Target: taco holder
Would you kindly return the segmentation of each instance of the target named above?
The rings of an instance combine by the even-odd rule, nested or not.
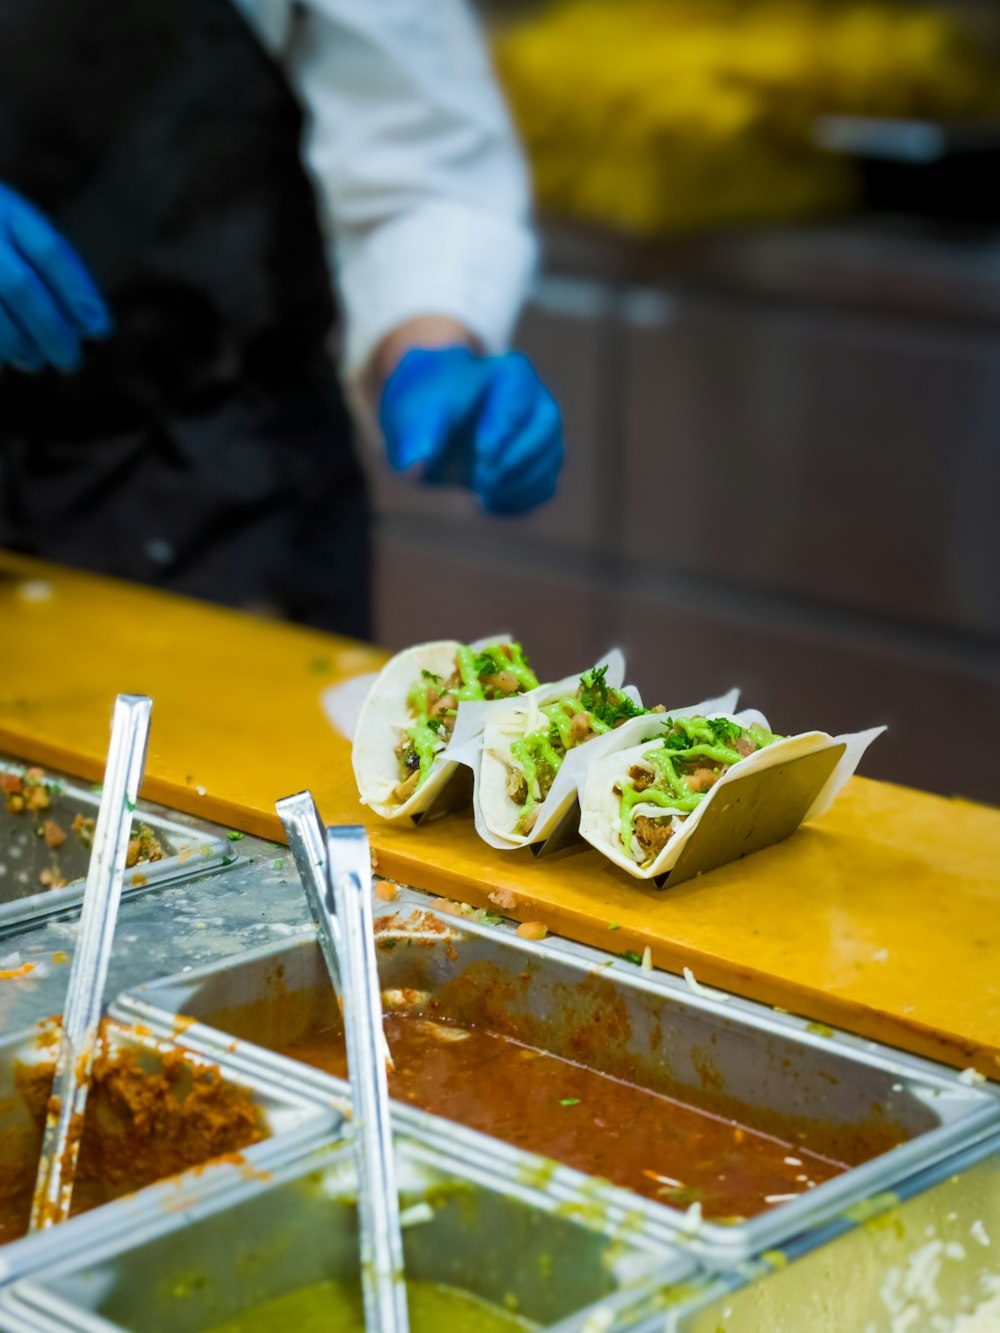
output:
[[[547,856],[583,841],[579,828],[581,811],[578,794],[561,817],[550,835],[540,842],[529,844],[531,851],[536,858]]]
[[[473,770],[460,762],[453,772],[436,793],[432,802],[423,810],[411,816],[412,823],[416,828],[451,814],[466,810],[471,806],[474,780]]]
[[[799,828],[829,781],[847,746],[842,742],[782,763],[731,778],[725,787],[725,801],[708,801],[697,825],[687,840],[676,864],[665,874],[652,878],[656,887],[673,886],[782,842]]]

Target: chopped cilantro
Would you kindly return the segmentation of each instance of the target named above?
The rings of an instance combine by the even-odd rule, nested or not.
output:
[[[709,718],[707,723],[717,744],[725,746],[730,746],[742,736],[743,729],[739,725],[724,718]]]
[[[817,1022],[809,1022],[806,1026],[806,1031],[813,1034],[826,1038],[832,1038],[834,1035],[833,1029],[825,1024]]]
[[[665,749],[679,751],[686,750],[690,745],[691,741],[682,729],[667,735],[664,739],[663,744]]]
[[[636,704],[627,694],[609,685],[606,678],[608,669],[606,665],[599,668],[595,667],[581,676],[579,698],[584,708],[608,727],[613,727],[620,721],[644,714],[648,711]]]
[[[235,830],[229,830],[227,833],[227,839],[234,842],[241,840],[245,837],[242,832]]]
[[[608,930],[616,930],[620,928],[620,924],[617,922],[612,922],[608,923]]]
[[[481,677],[496,674],[505,668],[507,662],[499,647],[495,646],[483,650],[475,657],[474,664],[476,674]]]
[[[640,955],[631,950],[626,950],[621,956],[624,960],[637,965],[641,965],[642,960]]]
[[[565,1107],[580,1105],[580,1098],[566,1098],[560,1100],[559,1104]]]
[[[476,655],[473,660],[473,668],[476,676],[480,681],[485,678],[507,673],[515,677],[521,690],[529,690],[538,686],[538,679],[532,670],[520,644],[516,642],[490,645]]]

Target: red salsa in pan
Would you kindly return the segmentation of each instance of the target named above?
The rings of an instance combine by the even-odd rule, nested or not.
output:
[[[808,1190],[848,1169],[847,1164],[640,1086],[607,1075],[483,1029],[398,1012],[386,1015],[385,1028],[395,1066],[388,1083],[393,1097],[593,1175],[600,1176],[641,1195],[681,1208],[698,1203],[705,1218],[748,1218]],[[343,1034],[331,1028],[281,1048],[283,1054],[346,1078]]]

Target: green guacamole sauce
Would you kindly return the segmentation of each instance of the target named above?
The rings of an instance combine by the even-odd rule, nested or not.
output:
[[[666,734],[661,745],[645,751],[643,761],[653,773],[653,784],[638,790],[631,780],[620,783],[621,804],[619,836],[623,847],[630,851],[634,831],[636,806],[652,805],[683,816],[692,813],[708,794],[708,789],[692,790],[688,780],[693,771],[708,769],[718,777],[746,757],[734,747],[737,741],[749,741],[755,752],[783,738],[755,724],[745,728],[727,720],[697,717],[685,719],[666,719]]]
[[[210,1333],[280,1333],[285,1330],[303,1333],[365,1333],[361,1287],[356,1281],[327,1281],[306,1287],[255,1307],[238,1318],[216,1327]],[[524,1333],[538,1327],[470,1294],[445,1285],[412,1280],[406,1284],[411,1333]]]

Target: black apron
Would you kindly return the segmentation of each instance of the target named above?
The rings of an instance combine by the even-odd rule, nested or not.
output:
[[[335,316],[314,198],[300,159],[301,112],[285,81],[229,0],[0,0],[0,179],[40,207],[77,249],[107,299],[117,326],[108,342],[86,344],[84,366],[76,375],[0,373],[0,543],[43,557],[234,605],[273,610],[311,624],[366,638],[369,632],[369,517],[364,480],[351,446],[349,420],[327,349]]]

